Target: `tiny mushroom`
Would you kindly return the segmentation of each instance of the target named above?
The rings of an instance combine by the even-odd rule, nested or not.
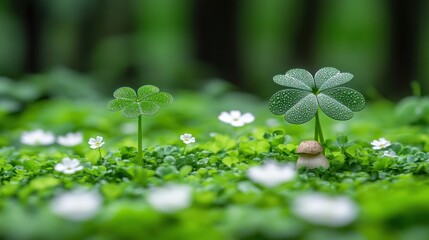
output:
[[[297,168],[304,167],[308,169],[312,169],[321,167],[326,169],[329,168],[329,164],[328,159],[324,156],[323,152],[323,148],[321,144],[319,142],[312,140],[308,141],[305,141],[301,142],[296,151],[296,153],[300,154],[300,156],[297,162]]]

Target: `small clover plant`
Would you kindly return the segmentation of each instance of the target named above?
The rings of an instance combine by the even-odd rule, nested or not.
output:
[[[151,85],[145,85],[140,87],[136,93],[134,89],[127,87],[122,87],[116,90],[112,95],[116,98],[109,102],[107,106],[108,110],[113,111],[122,111],[123,116],[130,119],[138,117],[138,149],[137,162],[143,165],[142,150],[142,115],[155,115],[159,111],[160,107],[169,106],[173,101],[173,97],[169,94],[164,92],[160,92],[159,88],[155,86]]]
[[[398,121],[402,123],[422,125],[427,125],[429,122],[429,96],[422,96],[420,83],[416,82],[412,82],[411,86],[413,91],[413,95],[405,98],[398,102],[395,110],[396,116]]]
[[[278,84],[288,88],[277,92],[269,99],[269,108],[271,112],[277,115],[285,115],[285,120],[290,123],[295,124],[301,124],[310,120],[315,117],[315,141],[325,142],[319,118],[319,108],[328,116],[336,120],[348,120],[352,118],[355,112],[362,110],[365,105],[365,99],[360,93],[350,88],[340,86],[350,81],[354,76],[349,73],[340,73],[340,71],[331,67],[325,67],[316,72],[314,77],[307,71],[303,69],[293,69],[288,71],[283,75],[277,75],[273,77],[273,81]]]

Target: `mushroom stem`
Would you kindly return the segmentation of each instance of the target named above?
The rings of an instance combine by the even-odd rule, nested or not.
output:
[[[321,151],[320,153],[316,154],[310,154],[302,153],[297,162],[297,168],[304,167],[308,169],[312,169],[321,167],[326,169],[329,168],[329,163],[327,159]]]

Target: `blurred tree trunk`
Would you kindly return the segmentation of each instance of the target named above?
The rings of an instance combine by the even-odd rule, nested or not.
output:
[[[238,46],[240,67],[240,75],[245,83],[246,90],[250,92],[255,93],[264,98],[269,98],[280,87],[272,81],[272,77],[277,74],[284,73],[294,65],[295,56],[298,52],[295,48],[295,35],[297,31],[297,16],[302,16],[301,12],[302,3],[299,1],[269,0],[271,1],[247,0],[239,6],[238,32],[239,42]]]
[[[387,68],[385,81],[379,84],[383,84],[379,89],[386,89],[382,93],[389,98],[394,99],[398,99],[406,95],[412,94],[410,84],[412,81],[416,80],[417,74],[419,44],[419,20],[423,18],[418,14],[422,5],[422,0],[407,1],[397,0],[392,0],[387,3],[389,7],[390,15],[390,43],[389,60]],[[397,96],[399,92],[401,96]]]
[[[38,59],[40,44],[39,44],[41,28],[42,16],[40,13],[41,10],[38,6],[37,1],[29,0],[16,0],[12,2],[13,6],[16,10],[18,15],[21,20],[25,39],[25,47],[26,45],[25,53],[26,51],[24,70],[27,73],[34,73],[39,71],[39,64]]]
[[[237,14],[240,1],[223,0],[213,1],[208,1],[194,0],[193,16],[196,39],[196,58],[203,63],[208,70],[207,77],[220,77],[233,83],[238,86],[243,84],[240,80],[239,66],[238,62],[237,29]]]
[[[320,25],[321,0],[303,0],[299,9],[300,10],[298,15],[296,24],[297,24],[293,45],[294,45],[292,52],[293,56],[292,62],[296,63],[296,67],[305,68],[311,71],[317,70],[314,65],[315,63],[315,47],[317,39],[317,31]]]

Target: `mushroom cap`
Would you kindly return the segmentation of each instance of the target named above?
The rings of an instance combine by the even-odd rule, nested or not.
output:
[[[308,140],[310,141],[305,141],[301,142],[296,151],[296,153],[317,154],[320,153],[324,150],[323,149],[322,145],[318,142],[314,140]]]

